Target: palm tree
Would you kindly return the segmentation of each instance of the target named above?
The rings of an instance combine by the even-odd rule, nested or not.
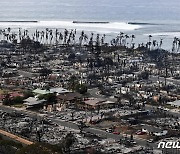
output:
[[[75,40],[76,34],[74,32],[72,36],[73,43],[75,46]]]
[[[178,42],[177,53],[179,53],[180,45],[180,39],[178,39]]]
[[[152,42],[153,46],[154,50],[155,49],[157,42],[156,40],[153,40],[153,44]]]
[[[149,37],[149,42],[151,42],[152,35],[147,36]]]
[[[59,38],[59,39],[62,43],[63,45],[63,39],[64,37],[60,31]]]
[[[134,38],[135,40],[135,35],[131,35],[131,43],[132,45]]]
[[[45,37],[46,35],[46,43],[48,43],[48,38],[49,38],[48,34],[49,36],[49,30],[50,29],[46,28]]]
[[[120,32],[119,40],[120,42],[120,47],[122,44],[122,39],[124,36],[123,37],[124,33],[122,32]]]
[[[88,38],[88,35],[86,33],[84,36],[84,40],[87,45]]]
[[[73,35],[74,33],[73,34],[73,29],[72,29],[69,35],[68,42],[69,45],[71,42],[71,38],[72,40],[75,35]]]
[[[57,46],[57,44],[58,33],[58,29],[56,29],[55,32],[55,42]]]
[[[160,39],[159,49],[160,48],[161,49],[163,43],[163,39]]]
[[[11,28],[9,26],[7,29],[8,33],[10,33],[11,32]]]
[[[93,39],[94,33],[91,33],[91,36],[89,41],[89,45],[91,53],[93,53],[94,50],[93,45]]]
[[[100,43],[100,39],[99,41],[100,35],[98,34],[97,33],[96,42],[99,46]]]
[[[149,47],[149,51],[151,48],[151,41],[152,35],[149,35],[148,37],[149,39],[147,45]]]
[[[127,40],[129,37],[130,36],[126,34],[125,37],[124,44],[125,48],[127,44]]]
[[[53,31],[51,30],[49,31],[50,39],[50,44],[52,44],[53,36]]]
[[[44,33],[45,35],[44,31],[41,31],[40,35],[41,33],[40,38],[40,39],[41,44],[43,39],[44,41]]]
[[[64,34],[64,44],[66,44],[68,33],[69,33],[67,29],[65,29]]]
[[[131,49],[134,49],[135,47],[135,43],[132,43],[131,45]]]
[[[81,47],[82,46],[82,42],[84,37],[84,31],[82,31],[80,36],[79,39],[79,46]]]
[[[178,38],[176,37],[174,37],[172,50],[173,52],[177,51],[178,42]]]
[[[106,35],[104,34],[101,39],[101,45],[104,45],[104,42]]]
[[[150,51],[151,49],[151,45],[152,43],[151,42],[147,42],[147,47]],[[143,44],[142,45],[143,47]]]

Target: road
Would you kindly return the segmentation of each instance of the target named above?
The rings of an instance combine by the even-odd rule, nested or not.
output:
[[[117,141],[119,141],[119,140],[124,138],[125,136],[122,134],[118,135],[110,133],[107,132],[102,130],[90,127],[88,128],[84,128],[83,131],[85,132],[89,132],[95,134],[104,138],[108,138],[113,139]],[[15,111],[15,112],[24,114],[28,115],[28,116],[33,118],[42,119],[42,115],[41,117],[38,113],[30,112],[32,111],[21,110],[17,110],[14,108],[8,107],[1,105],[0,104],[0,109],[5,111],[9,113]],[[78,125],[76,123],[64,121],[57,118],[49,118],[51,121],[57,124],[66,128],[67,129],[69,128],[74,130],[79,131]],[[141,139],[134,137],[134,141],[139,145],[145,146],[147,145],[147,141],[143,139]],[[150,144],[152,143],[148,144],[151,146],[155,149],[157,148],[157,144]]]

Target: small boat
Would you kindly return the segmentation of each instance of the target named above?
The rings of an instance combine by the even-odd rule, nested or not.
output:
[[[5,22],[9,22],[18,23],[23,22],[24,23],[28,23],[32,22],[37,23],[39,21],[29,21],[31,20],[27,21],[23,20],[24,21],[17,21],[11,20],[13,21],[8,20],[10,21],[0,21],[0,23],[3,22],[1,23]]]

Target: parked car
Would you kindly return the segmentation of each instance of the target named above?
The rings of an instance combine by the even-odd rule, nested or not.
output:
[[[113,134],[119,135],[121,133],[119,132],[113,132]]]
[[[139,131],[135,133],[138,135],[143,135],[147,133],[140,131]]]
[[[130,142],[135,145],[137,144],[137,142],[133,141]]]

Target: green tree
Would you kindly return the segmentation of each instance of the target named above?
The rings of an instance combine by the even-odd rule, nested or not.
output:
[[[34,95],[32,91],[24,91],[23,96],[24,94],[24,99],[26,99],[30,97],[34,97]]]
[[[16,97],[14,97],[11,101],[11,105],[16,104],[22,104],[23,103],[24,97],[18,96]]]
[[[84,84],[79,84],[77,85],[76,86],[76,91],[80,93],[80,94],[84,94],[87,93],[87,86]]]
[[[68,82],[69,88],[70,89],[74,91],[76,90],[76,86],[79,84],[78,81],[77,77],[73,75],[73,77],[72,75],[69,79],[69,84]]]
[[[141,79],[143,79],[148,80],[149,78],[149,72],[147,71],[145,71],[143,72],[139,75],[140,80]]]
[[[52,70],[51,70],[47,68],[44,68],[39,71],[39,72],[41,76],[47,76],[52,73]]]
[[[10,105],[11,102],[10,95],[8,92],[5,96],[5,98],[3,100],[3,105]]]
[[[41,95],[38,97],[40,100],[45,99],[48,103],[52,104],[56,104],[57,102],[57,98],[56,93],[51,93],[49,94]]]

